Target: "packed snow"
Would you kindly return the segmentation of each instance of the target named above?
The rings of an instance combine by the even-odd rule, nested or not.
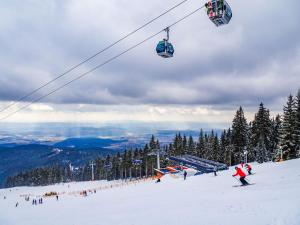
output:
[[[162,177],[160,184],[152,180],[126,182],[111,182],[101,181],[70,183],[41,187],[22,187],[0,190],[0,225],[7,225],[125,225],[201,225],[299,225],[300,221],[300,159],[278,163],[253,164],[253,172],[256,174],[246,177],[253,185],[241,187],[233,187],[240,183],[231,176],[235,171],[233,167],[226,171],[218,172],[218,176],[208,174],[190,177],[185,180],[168,176]],[[55,196],[43,197],[43,204],[32,205],[32,200],[52,191],[58,193],[58,201]],[[82,195],[83,191],[87,191],[87,196]],[[30,201],[24,201],[29,196]]]

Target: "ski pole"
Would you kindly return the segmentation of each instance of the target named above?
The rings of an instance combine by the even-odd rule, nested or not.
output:
[[[249,183],[251,183],[251,181],[245,177],[245,180]]]
[[[235,176],[232,177],[240,183],[240,180],[235,177]]]

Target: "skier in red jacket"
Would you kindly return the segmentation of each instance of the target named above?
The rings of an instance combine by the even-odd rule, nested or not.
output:
[[[245,166],[247,169],[249,175],[253,174],[251,173],[252,169],[252,168],[250,164],[245,164]]]
[[[240,180],[243,186],[244,185],[249,185],[249,184],[245,179],[246,175],[242,170],[241,168],[237,167],[235,167],[236,171],[236,174],[232,175],[234,177],[238,175],[240,176]]]
[[[240,164],[243,169],[244,166],[244,161],[241,161]]]

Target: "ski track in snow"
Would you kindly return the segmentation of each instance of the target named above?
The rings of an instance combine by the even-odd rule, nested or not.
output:
[[[176,179],[166,176],[162,178],[162,182],[157,184],[152,180],[126,186],[110,188],[103,190],[97,190],[97,193],[88,193],[88,197],[67,194],[72,192],[97,188],[101,186],[121,184],[118,182],[110,182],[100,181],[63,184],[41,187],[22,187],[7,189],[0,189],[0,225],[137,225],[261,225],[300,225],[300,159],[279,163],[252,164],[255,175],[246,177],[255,185],[233,188],[239,183],[231,176],[234,172],[233,167],[226,171],[218,172],[217,178],[211,174],[189,177],[185,182],[182,178]],[[28,203],[20,196],[25,194],[40,195],[50,191],[67,192],[59,196],[60,200],[56,201],[55,197],[43,198],[43,205],[31,206],[32,196]],[[19,206],[15,207],[16,202],[19,202]]]

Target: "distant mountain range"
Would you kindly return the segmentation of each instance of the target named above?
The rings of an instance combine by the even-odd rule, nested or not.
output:
[[[22,171],[54,164],[61,164],[70,163],[75,166],[82,165],[98,156],[104,156],[108,154],[112,154],[130,148],[143,147],[150,139],[153,133],[160,141],[161,145],[168,144],[173,141],[175,134],[179,132],[183,135],[192,135],[196,141],[199,134],[199,130],[185,130],[159,129],[152,127],[148,124],[144,124],[131,126],[106,126],[102,127],[86,126],[56,123],[58,124],[39,124],[35,125],[21,124],[2,124],[0,131],[0,187],[3,185],[7,176],[13,175]],[[221,130],[219,129],[214,132],[220,134]],[[210,132],[210,129],[206,129],[205,132]]]
[[[50,145],[34,144],[20,145],[6,144],[0,145],[0,187],[4,185],[6,177],[17,173],[21,171],[32,169],[37,167],[41,167],[56,164],[68,164],[70,163],[75,166],[82,165],[95,158],[98,156],[103,156],[116,153],[121,150],[118,144],[120,144],[127,140],[118,140],[95,138],[70,138],[63,141]]]

